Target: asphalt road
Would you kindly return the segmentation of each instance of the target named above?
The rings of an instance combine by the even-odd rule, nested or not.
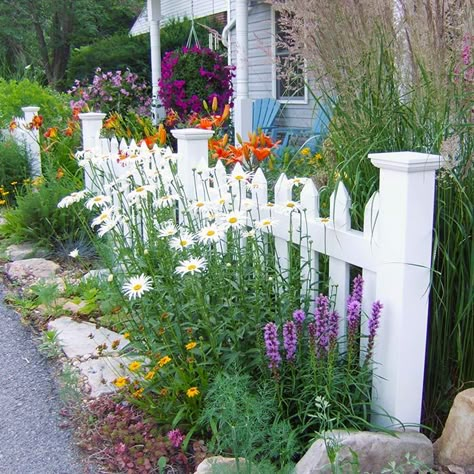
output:
[[[23,327],[17,314],[4,306],[4,289],[0,287],[0,474],[83,474],[88,471],[82,464],[78,450],[75,446],[68,431],[59,427],[62,420],[59,413],[61,407],[57,387],[54,380],[49,362],[37,351],[33,335],[30,329]]]

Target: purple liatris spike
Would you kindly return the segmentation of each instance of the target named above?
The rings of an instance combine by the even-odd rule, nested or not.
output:
[[[283,329],[283,339],[284,347],[286,351],[286,359],[290,361],[290,360],[294,360],[296,354],[297,342],[297,336],[296,325],[294,321],[289,321],[284,324]]]
[[[268,358],[269,362],[269,369],[277,369],[281,361],[281,357],[279,351],[278,331],[275,323],[271,322],[265,325],[264,330],[264,337],[266,349],[266,354]]]
[[[335,344],[337,340],[338,336],[339,329],[338,324],[339,326],[339,315],[336,311],[332,311],[329,316],[328,321],[328,334],[329,346],[332,348]]]
[[[352,293],[350,297],[348,298],[357,301],[360,303],[362,303],[364,281],[361,275],[359,275],[354,278],[353,283]]]
[[[297,332],[300,333],[302,330],[304,321],[306,317],[304,310],[300,309],[298,309],[293,312],[293,319],[296,325]]]
[[[357,332],[359,325],[360,321],[361,309],[361,303],[357,300],[349,297],[347,308],[347,319],[348,331],[349,335],[353,335]]]
[[[368,326],[369,334],[368,341],[366,359],[366,363],[370,360],[372,356],[374,344],[376,333],[380,323],[380,316],[383,306],[379,301],[375,301],[372,306],[371,315],[368,322]]]
[[[316,298],[316,305],[314,314],[316,331],[317,349],[317,355],[321,355],[321,351],[327,351],[329,342],[327,333],[328,331],[329,302],[329,298],[321,294]]]
[[[311,347],[315,348],[317,343],[317,330],[315,321],[308,324],[309,341],[311,346]]]
[[[175,429],[168,432],[167,435],[168,438],[173,447],[178,448],[180,447],[185,438],[185,436],[181,433],[179,429]]]

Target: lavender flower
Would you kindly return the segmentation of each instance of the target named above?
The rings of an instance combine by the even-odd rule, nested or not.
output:
[[[306,317],[304,310],[300,309],[298,309],[293,312],[293,319],[296,325],[297,331],[299,333],[301,333],[303,326],[304,321]]]
[[[328,335],[329,347],[331,348],[335,346],[338,337],[339,329],[339,315],[337,311],[333,311],[329,314],[328,321]]]
[[[277,369],[281,361],[281,357],[279,351],[278,331],[275,323],[271,322],[265,325],[264,330],[264,337],[266,348],[266,354],[269,360],[269,365],[267,366],[271,369]]]
[[[370,317],[368,323],[369,334],[367,350],[366,359],[366,364],[370,360],[372,356],[375,338],[378,327],[379,327],[381,310],[382,310],[383,306],[379,301],[375,301],[372,306],[371,316]]]
[[[355,299],[352,299],[352,297],[349,297],[347,305],[347,316],[348,332],[353,335],[356,333],[359,327],[361,312],[361,303]]]
[[[359,302],[360,303],[362,302],[364,281],[361,275],[359,275],[354,278],[353,283],[352,294],[350,298]]]
[[[178,448],[180,447],[185,438],[185,436],[181,433],[179,429],[175,429],[170,431],[166,434],[173,447]]]
[[[317,346],[316,347],[316,352],[318,356],[321,356],[322,352],[327,352],[329,343],[328,334],[328,327],[329,307],[330,303],[328,297],[322,294],[316,299],[316,306],[314,314],[315,319],[316,337]]]
[[[289,321],[284,324],[283,329],[283,335],[284,347],[286,351],[286,359],[290,361],[290,360],[294,360],[296,354],[297,342],[297,338],[296,325],[294,321]]]

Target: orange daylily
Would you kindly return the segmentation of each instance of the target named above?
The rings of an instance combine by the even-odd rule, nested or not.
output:
[[[62,168],[58,168],[57,171],[56,175],[56,179],[59,180],[64,176],[64,170]]]
[[[51,127],[44,133],[44,137],[47,138],[53,139],[57,137],[58,133],[58,128],[56,127]]]
[[[250,148],[252,152],[256,159],[260,162],[265,160],[271,153],[271,149],[266,147],[262,148],[259,148],[251,146],[248,148]]]
[[[228,142],[228,134],[226,134],[220,139],[210,139],[209,142],[209,147],[212,151],[213,150],[217,148],[222,148],[227,146]]]
[[[64,130],[64,134],[67,136],[72,136],[74,132],[78,127],[78,124],[72,120],[68,120],[67,124],[67,128]]]
[[[212,130],[214,124],[214,120],[206,117],[204,118],[199,119],[199,123],[196,125],[196,129],[197,128],[208,130]]]
[[[10,123],[9,128],[10,132],[13,132],[18,126],[18,125],[14,119],[12,119],[12,121]]]
[[[38,129],[42,126],[43,122],[43,117],[40,115],[35,115],[29,125],[29,128],[32,129]]]
[[[157,133],[155,134],[144,138],[140,143],[145,142],[148,147],[148,148],[152,149],[157,140],[159,140],[159,133]]]
[[[107,129],[112,129],[116,127],[118,120],[117,116],[116,115],[112,115],[107,119],[105,120],[103,126]]]
[[[220,127],[226,121],[230,114],[230,105],[226,104],[222,113],[220,116],[218,115],[213,116],[214,122],[215,127]]]

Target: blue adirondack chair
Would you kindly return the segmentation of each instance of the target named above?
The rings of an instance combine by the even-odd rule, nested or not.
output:
[[[274,122],[279,111],[280,107],[280,103],[276,100],[272,98],[265,98],[263,99],[257,99],[253,102],[252,115],[252,130],[256,131],[259,129],[263,130],[265,133],[269,133],[274,127]]]
[[[317,152],[327,134],[330,121],[330,108],[328,107],[323,108],[318,107],[312,128],[302,128],[280,127],[274,129],[273,133],[281,137],[281,142],[279,150],[282,150],[286,147],[291,146],[293,141],[298,141],[299,146],[310,147],[313,153]]]

